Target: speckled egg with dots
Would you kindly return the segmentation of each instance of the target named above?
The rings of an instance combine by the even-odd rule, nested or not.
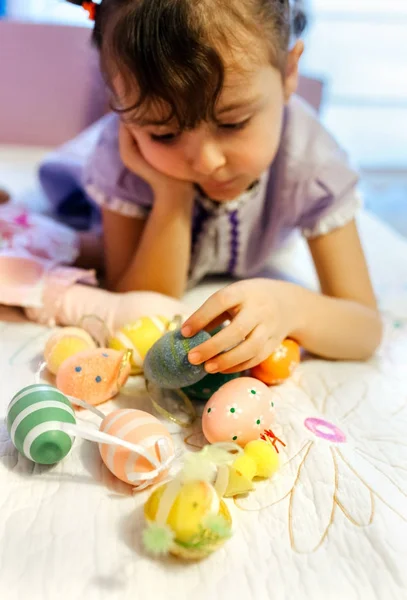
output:
[[[103,403],[116,395],[125,383],[130,373],[130,365],[128,352],[102,348],[81,352],[65,360],[59,369],[56,379],[56,383],[59,390],[68,396],[72,396],[84,400],[90,404],[95,405]]]

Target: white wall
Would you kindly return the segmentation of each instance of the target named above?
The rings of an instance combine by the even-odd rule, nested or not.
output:
[[[313,17],[307,40],[307,47],[303,64],[306,73],[325,77],[329,83],[322,118],[344,146],[349,149],[354,160],[366,168],[407,169],[407,0],[312,0]]]

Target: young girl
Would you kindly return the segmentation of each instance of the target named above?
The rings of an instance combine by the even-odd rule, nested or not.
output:
[[[293,40],[291,33],[301,33],[304,23],[295,3],[284,0],[103,0],[100,4],[84,3],[95,18],[94,40],[100,52],[102,69],[111,93],[113,113],[104,119],[103,130],[90,155],[83,175],[87,194],[102,208],[106,281],[113,291],[150,290],[178,298],[207,274],[227,274],[238,280],[211,297],[182,327],[185,337],[229,319],[231,324],[189,355],[192,364],[205,363],[208,372],[230,372],[250,368],[267,358],[283,339],[290,336],[311,352],[330,359],[365,360],[376,350],[381,338],[381,322],[354,219],[359,206],[356,174],[349,165],[345,155],[304,103],[294,96],[303,42]],[[300,230],[307,239],[323,292],[318,294],[288,282],[255,277],[294,230]]]

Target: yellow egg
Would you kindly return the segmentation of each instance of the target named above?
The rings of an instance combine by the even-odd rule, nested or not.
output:
[[[134,323],[126,326],[116,332],[109,342],[109,347],[118,350],[128,349],[132,351],[131,364],[133,374],[141,373],[143,369],[144,360],[147,353],[154,344],[167,332],[169,324],[169,320],[162,316],[154,316],[150,317],[145,317],[141,318]]]
[[[150,523],[159,522],[161,512],[168,513],[165,523],[173,532],[175,539],[170,549],[172,554],[188,560],[198,560],[206,557],[222,545],[226,538],[213,537],[210,531],[206,529],[205,520],[209,517],[222,517],[226,527],[231,527],[231,519],[230,514],[224,502],[219,499],[214,488],[207,481],[193,481],[182,484],[175,496],[171,495],[171,487],[175,482],[166,483],[155,490],[146,503],[144,509],[146,520]],[[167,496],[170,491],[170,498]],[[165,505],[169,502],[170,506]]]
[[[185,484],[181,490],[171,510],[167,523],[176,533],[176,536],[179,541],[187,541],[198,532],[203,521],[206,516],[213,513],[217,514],[219,507],[218,497],[212,486],[205,482],[191,482]]]
[[[186,542],[199,532],[199,529],[205,517],[212,513],[217,514],[219,507],[219,503],[218,498],[214,489],[209,483],[202,481],[186,482],[177,495],[169,513],[166,523],[171,527],[178,541]],[[162,498],[162,492],[161,497],[158,501],[158,506]]]
[[[78,353],[88,349],[96,348],[95,342],[87,332],[79,328],[72,327],[68,327],[60,330],[51,335],[46,344],[44,351],[44,357],[48,369],[52,374],[56,375],[60,367],[65,360]]]
[[[269,478],[279,469],[279,456],[272,444],[262,440],[256,440],[248,443],[245,447],[244,452],[244,456],[252,459],[256,466],[255,476],[262,478]]]

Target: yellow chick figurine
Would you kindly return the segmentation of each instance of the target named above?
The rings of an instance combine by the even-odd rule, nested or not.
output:
[[[226,490],[224,491],[223,496],[227,498],[247,493],[254,489],[252,481],[256,478],[268,479],[273,476],[279,467],[279,456],[276,448],[267,436],[263,436],[263,439],[251,441],[245,446],[243,454],[239,455],[229,468],[229,478]]]

